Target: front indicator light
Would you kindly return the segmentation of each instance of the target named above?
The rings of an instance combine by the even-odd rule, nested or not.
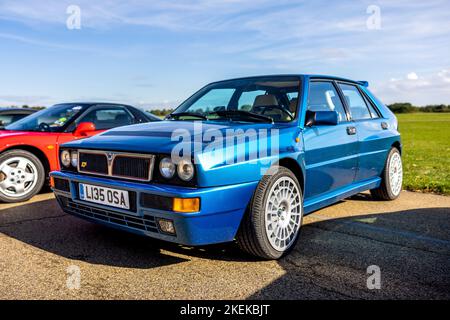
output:
[[[200,198],[174,198],[173,201],[173,211],[177,212],[188,213],[196,212],[200,211]]]
[[[53,176],[50,176],[50,187],[53,188],[55,187],[55,184]]]
[[[162,232],[174,235],[176,234],[175,228],[172,220],[163,219],[161,218],[157,218],[158,223],[159,227]]]

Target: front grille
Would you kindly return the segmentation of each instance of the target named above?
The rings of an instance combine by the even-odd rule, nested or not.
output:
[[[154,162],[154,155],[140,154],[107,151],[87,150],[79,150],[78,170],[82,173],[121,178],[132,180],[145,181],[150,181],[152,177],[152,173]]]
[[[149,215],[145,215],[142,217],[137,217],[117,212],[92,207],[77,203],[69,198],[58,196],[58,200],[65,211],[71,214],[87,217],[93,219],[127,227],[143,231],[158,233],[158,228],[154,217]]]
[[[143,180],[149,180],[151,164],[151,158],[133,157],[121,155],[118,155],[114,158],[112,172],[113,176],[118,176]]]
[[[61,191],[68,192],[70,192],[70,185],[68,180],[64,179],[57,178],[53,178],[54,182],[54,189]]]
[[[79,171],[82,172],[106,175],[108,174],[108,163],[106,155],[103,153],[101,153],[79,152]]]

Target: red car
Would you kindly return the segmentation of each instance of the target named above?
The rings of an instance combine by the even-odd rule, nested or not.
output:
[[[120,126],[159,120],[159,119],[134,107],[126,105],[106,103],[67,103],[56,105],[35,113],[9,125],[4,130],[0,130],[0,201],[7,202],[18,202],[27,200],[40,191],[47,179],[49,171],[59,170],[58,152],[59,145],[69,141],[94,135],[108,129]]]

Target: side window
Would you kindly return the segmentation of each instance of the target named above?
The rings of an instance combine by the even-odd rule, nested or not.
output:
[[[338,114],[338,118],[340,122],[345,121],[346,119],[346,114],[341,100],[332,82],[325,82],[315,81],[310,83],[309,93],[308,98],[308,105],[307,110],[316,112],[317,111],[336,111]]]
[[[10,124],[14,121],[14,115],[0,115],[0,126],[3,127],[4,127]]]
[[[99,108],[89,112],[79,120],[78,119],[78,123],[83,122],[90,122],[94,123],[97,130],[104,130],[122,126],[129,125],[134,123],[134,119],[129,112],[122,108]]]
[[[253,104],[257,96],[264,95],[266,94],[266,91],[260,90],[256,90],[254,91],[246,91],[242,93],[239,99],[238,104],[238,110],[249,111],[253,108]]]
[[[356,86],[352,85],[344,84],[338,84],[342,90],[345,97],[347,103],[350,109],[350,113],[353,120],[370,119],[371,115],[364,99],[361,95],[359,91]]]
[[[379,116],[376,110],[375,109],[374,105],[368,99],[365,95],[363,95],[364,101],[365,101],[367,106],[368,106],[369,110],[370,113],[372,118],[379,118]]]

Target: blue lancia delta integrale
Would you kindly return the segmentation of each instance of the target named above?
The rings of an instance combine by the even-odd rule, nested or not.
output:
[[[239,246],[248,253],[266,259],[278,259],[293,248],[299,236],[303,215],[365,190],[370,190],[374,199],[393,200],[399,196],[402,186],[401,144],[396,116],[369,91],[367,83],[327,76],[297,75],[252,77],[218,82],[207,85],[188,99],[163,121],[129,126],[113,129],[93,137],[64,144],[60,152],[61,171],[51,173],[53,190],[60,205],[65,212],[94,222],[151,237],[192,246],[226,242],[236,240]]]

